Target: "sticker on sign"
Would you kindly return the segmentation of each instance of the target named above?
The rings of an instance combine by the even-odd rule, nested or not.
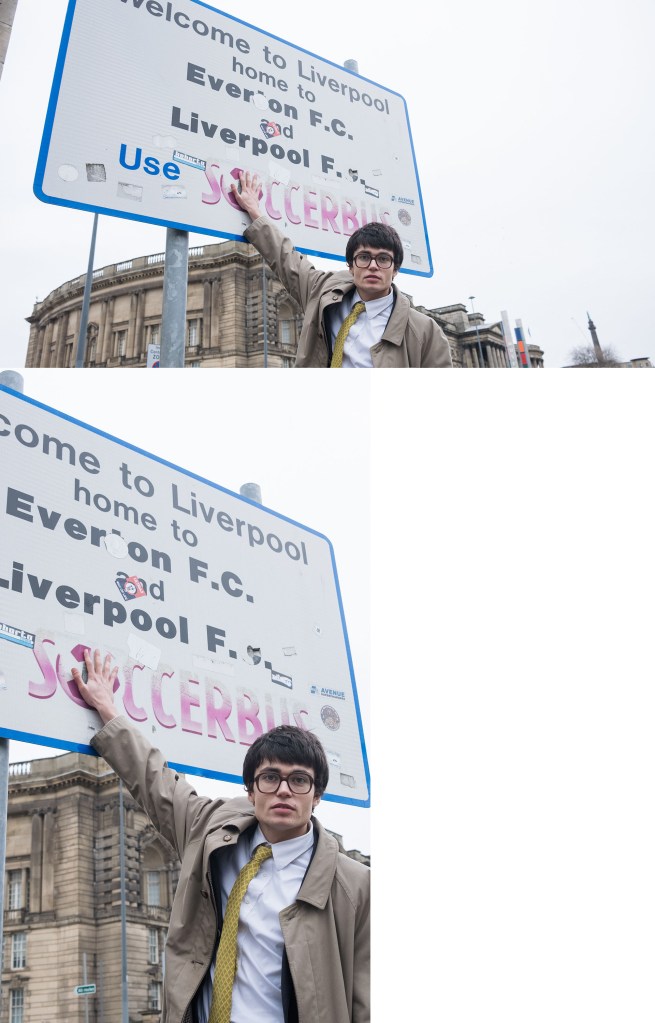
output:
[[[428,277],[433,273],[419,181],[406,103],[402,96],[359,75],[196,0],[161,3],[154,0],[70,0],[36,172],[35,193],[43,201],[240,240],[249,221],[229,191],[240,170],[256,171],[263,183],[262,207],[302,252],[342,259],[347,238],[364,223],[382,221],[398,229],[406,254],[402,271]]]
[[[339,757],[340,771],[331,773],[326,800],[369,806],[368,767],[356,687],[333,549],[327,537],[289,518],[15,392],[0,387],[2,474],[0,485],[0,668],[8,684],[0,693],[0,735],[92,754],[89,739],[99,726],[99,717],[80,700],[70,669],[95,647],[112,654],[119,667],[116,705],[180,770],[240,782],[244,750],[262,733],[283,722],[312,730]]]

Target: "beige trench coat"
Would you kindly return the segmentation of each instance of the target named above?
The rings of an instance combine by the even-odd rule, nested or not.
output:
[[[162,1023],[189,1023],[191,1003],[209,967],[217,939],[217,918],[209,882],[209,859],[212,853],[236,844],[240,834],[255,823],[253,805],[245,798],[214,800],[199,796],[183,776],[167,767],[162,755],[121,716],[105,725],[92,740],[92,745],[119,775],[150,818],[156,830],[172,845],[181,861],[180,875],[172,909],[167,940]],[[298,1008],[298,1023],[368,1023],[370,1016],[369,868],[339,852],[336,840],[313,818],[318,835],[317,847],[295,902],[280,913],[280,921]]]
[[[244,232],[247,239],[265,258],[284,287],[302,308],[304,316],[295,367],[329,367],[331,352],[325,329],[325,310],[335,302],[340,302],[355,287],[349,271],[326,273],[316,270],[304,255],[297,252],[290,241],[263,215],[252,223]],[[370,349],[374,368],[452,368],[452,363],[448,341],[436,321],[413,308],[405,295],[393,284],[394,306],[381,340]]]

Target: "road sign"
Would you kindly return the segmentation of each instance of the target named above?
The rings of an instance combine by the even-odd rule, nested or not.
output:
[[[160,364],[160,344],[149,344],[147,350],[147,368],[159,368]]]
[[[0,707],[0,735],[59,748],[93,752],[88,741],[99,726],[98,715],[82,704],[69,669],[95,646],[112,654],[120,666],[117,705],[181,770],[240,782],[244,751],[258,735],[281,722],[312,729],[322,741],[332,765],[327,800],[368,806],[368,770],[355,682],[332,544],[321,533],[8,389],[0,388]]]
[[[35,179],[35,192],[43,201],[240,240],[249,221],[229,191],[241,168],[257,172],[264,183],[263,204],[267,214],[303,252],[343,259],[347,237],[366,221],[383,220],[399,230],[406,252],[403,271],[431,277],[432,266],[406,102],[399,94],[196,0],[104,0],[70,0]]]
[[[78,986],[74,989],[76,995],[89,995],[96,994],[96,984],[86,984]]]

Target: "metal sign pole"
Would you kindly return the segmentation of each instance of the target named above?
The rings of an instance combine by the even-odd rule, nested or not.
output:
[[[0,958],[3,944],[4,898],[8,803],[9,753],[9,740],[0,736]],[[23,394],[23,377],[15,371],[5,371],[0,374],[0,384],[9,387]]]
[[[122,1023],[128,1023],[129,1018],[128,1013],[127,956],[126,937],[126,879],[125,856],[124,806],[123,797],[123,783],[119,778],[119,855],[120,877],[121,915],[121,955]]]
[[[75,368],[83,368],[86,351],[86,338],[91,290],[93,278],[93,268],[95,256],[95,250],[98,220],[98,214],[95,212],[93,223],[92,234],[84,292],[83,303],[80,321]]]
[[[83,954],[83,984],[86,988],[88,982],[87,971],[87,954],[85,951]],[[88,997],[84,997],[85,1017],[85,1023],[89,1023],[89,1006]]]
[[[188,232],[167,227],[166,238],[161,335],[160,365],[164,368],[184,368],[186,326],[186,311],[188,276],[189,238]]]
[[[268,368],[268,322],[267,291],[266,268],[266,264],[262,256],[262,298],[263,320],[263,364],[264,368]]]
[[[4,894],[5,884],[5,871],[8,801],[8,784],[9,740],[5,738],[0,738],[0,951],[3,947]]]

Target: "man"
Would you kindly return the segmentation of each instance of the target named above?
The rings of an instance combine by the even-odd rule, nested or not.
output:
[[[248,799],[211,800],[197,795],[191,784],[167,767],[161,754],[117,712],[112,695],[118,670],[97,649],[92,657],[85,651],[86,682],[76,666],[71,673],[85,702],[97,711],[104,725],[91,743],[124,781],[162,836],[174,847],[182,863],[171,915],[166,950],[162,1023],[369,1023],[369,869],[339,852],[337,842],[312,815],[327,784],[329,771],[323,747],[313,734],[293,726],[280,726],[258,737],[246,753],[242,771]]]
[[[364,368],[451,367],[452,363],[447,339],[435,321],[413,308],[405,295],[392,283],[403,260],[403,247],[397,232],[386,224],[374,223],[360,228],[349,238],[346,249],[347,272],[323,273],[315,269],[274,226],[262,213],[259,206],[260,184],[259,176],[241,171],[239,183],[230,185],[234,200],[252,219],[244,235],[258,250],[270,265],[284,287],[303,309],[304,319],[296,357],[296,367]]]

